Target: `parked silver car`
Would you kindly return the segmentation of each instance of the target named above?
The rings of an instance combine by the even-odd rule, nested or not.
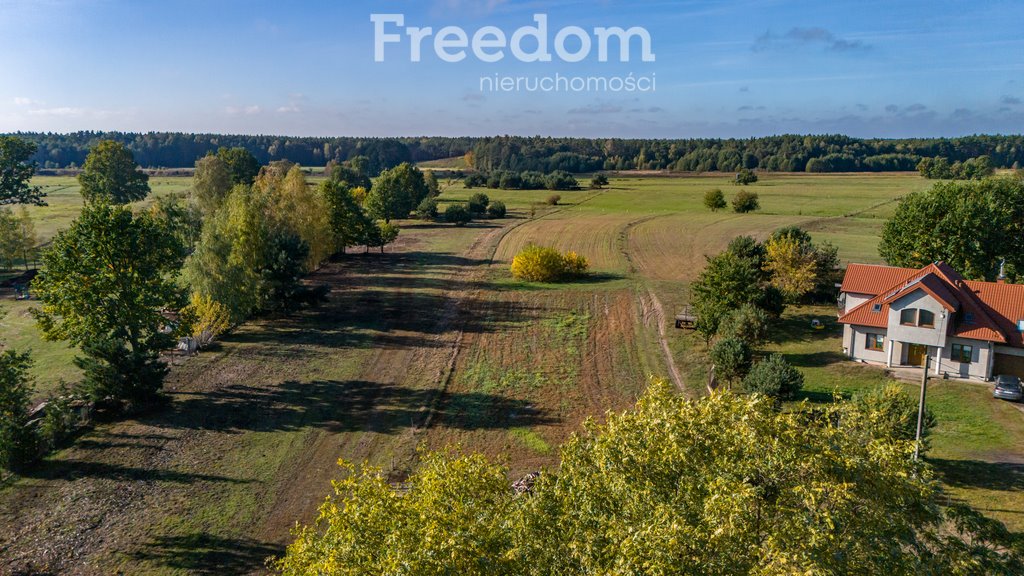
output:
[[[1005,375],[997,375],[993,396],[994,398],[1018,402],[1024,399],[1024,392],[1019,378],[1015,376]]]

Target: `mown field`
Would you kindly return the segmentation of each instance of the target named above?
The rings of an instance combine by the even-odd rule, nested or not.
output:
[[[73,446],[50,457],[37,474],[10,481],[0,493],[0,570],[28,564],[58,572],[171,574],[260,572],[264,557],[280,552],[295,521],[309,522],[340,471],[336,459],[376,464],[397,482],[417,466],[418,450],[453,446],[502,459],[515,477],[556,463],[559,445],[589,417],[629,407],[651,377],[671,377],[690,397],[704,394],[703,340],[671,327],[672,315],[687,302],[687,285],[703,267],[704,256],[716,253],[739,233],[764,237],[780,225],[798,224],[838,246],[843,261],[878,262],[875,246],[880,227],[900,196],[929,184],[915,175],[852,175],[769,175],[748,189],[759,193],[763,210],[754,214],[710,213],[701,206],[704,191],[717,186],[730,198],[738,189],[723,176],[613,178],[608,189],[562,192],[559,206],[543,205],[549,191],[483,191],[509,205],[509,218],[456,229],[444,224],[405,222],[399,241],[384,254],[347,255],[312,275],[309,281],[332,286],[328,304],[289,316],[257,319],[239,328],[216,348],[174,367],[167,387],[172,403],[165,410],[130,421],[97,426]],[[1024,480],[1024,416],[1012,405],[992,401],[987,386],[942,382],[932,388],[929,402],[939,421],[928,456],[943,474],[951,498],[962,498],[1024,532]],[[842,361],[834,308],[792,308],[764,352],[779,351],[806,373],[806,400],[821,403],[886,383],[884,371]],[[593,274],[585,281],[556,286],[515,281],[507,270],[513,254],[529,242],[576,250],[591,259]],[[30,320],[8,325],[6,312],[4,339],[36,347]],[[44,381],[73,354],[65,349],[45,360]],[[454,185],[443,192],[441,203],[464,201],[473,191]],[[823,333],[809,329],[813,317],[830,323]],[[168,191],[188,184],[181,180],[167,182]]]

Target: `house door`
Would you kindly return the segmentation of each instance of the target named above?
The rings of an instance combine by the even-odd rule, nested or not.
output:
[[[917,344],[911,344],[908,349],[907,360],[907,365],[914,366],[923,366],[927,352],[928,351],[926,346]]]

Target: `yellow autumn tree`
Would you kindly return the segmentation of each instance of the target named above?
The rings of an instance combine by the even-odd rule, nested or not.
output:
[[[186,327],[188,333],[198,341],[200,347],[204,347],[210,344],[218,337],[228,330],[231,324],[231,312],[226,306],[214,300],[209,296],[205,296],[198,293],[192,293],[189,304],[181,312],[181,320]]]
[[[770,239],[766,244],[766,262],[763,269],[771,274],[771,281],[786,297],[790,301],[796,301],[814,289],[817,279],[817,264],[815,254],[807,245],[796,238],[788,235],[779,235]]]
[[[309,252],[306,262],[307,271],[315,269],[334,252],[333,237],[330,230],[329,213],[326,201],[322,194],[308,185],[304,174],[299,166],[293,164],[283,176],[280,171],[266,170],[257,179],[255,186],[259,191],[268,196],[268,208],[273,212],[267,215],[273,220],[279,220],[288,229],[301,238],[309,246]]]

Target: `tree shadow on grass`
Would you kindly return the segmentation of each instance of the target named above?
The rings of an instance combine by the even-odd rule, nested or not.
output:
[[[267,558],[282,554],[284,549],[250,539],[223,538],[202,532],[198,532],[182,536],[160,536],[145,544],[143,549],[129,554],[135,561],[156,563],[163,567],[198,575],[216,575],[248,573],[253,567],[263,565]]]
[[[791,354],[786,354],[785,357],[788,362],[794,366],[802,368],[818,368],[828,366],[848,359],[841,352],[826,352],[801,353]]]
[[[1000,491],[1024,491],[1024,464],[1007,462],[989,462],[977,460],[959,460],[927,457],[927,462],[935,467],[946,484],[958,488],[976,488]]]
[[[170,411],[152,416],[149,424],[175,428],[211,430],[229,432],[294,430],[311,427],[334,433],[365,431],[389,434],[424,426],[433,406],[434,422],[444,421],[447,426],[470,430],[548,424],[556,421],[524,401],[498,395],[477,392],[446,394],[441,403],[438,390],[412,388],[359,380],[347,381],[320,380],[311,382],[288,381],[272,387],[259,387],[240,384],[229,385],[206,393],[178,393]]]
[[[842,325],[838,323],[834,316],[810,313],[783,317],[773,326],[770,336],[771,343],[780,344],[799,342],[808,342],[837,337],[842,335]],[[823,330],[815,330],[812,326],[812,320],[817,320],[823,323],[825,327]]]
[[[207,482],[241,484],[249,483],[251,481],[215,475],[189,473],[147,468],[139,468],[99,462],[53,458],[45,460],[30,470],[21,473],[24,477],[52,480],[56,479],[73,480],[80,478],[102,478],[120,481],[152,481],[188,484],[199,482]]]

